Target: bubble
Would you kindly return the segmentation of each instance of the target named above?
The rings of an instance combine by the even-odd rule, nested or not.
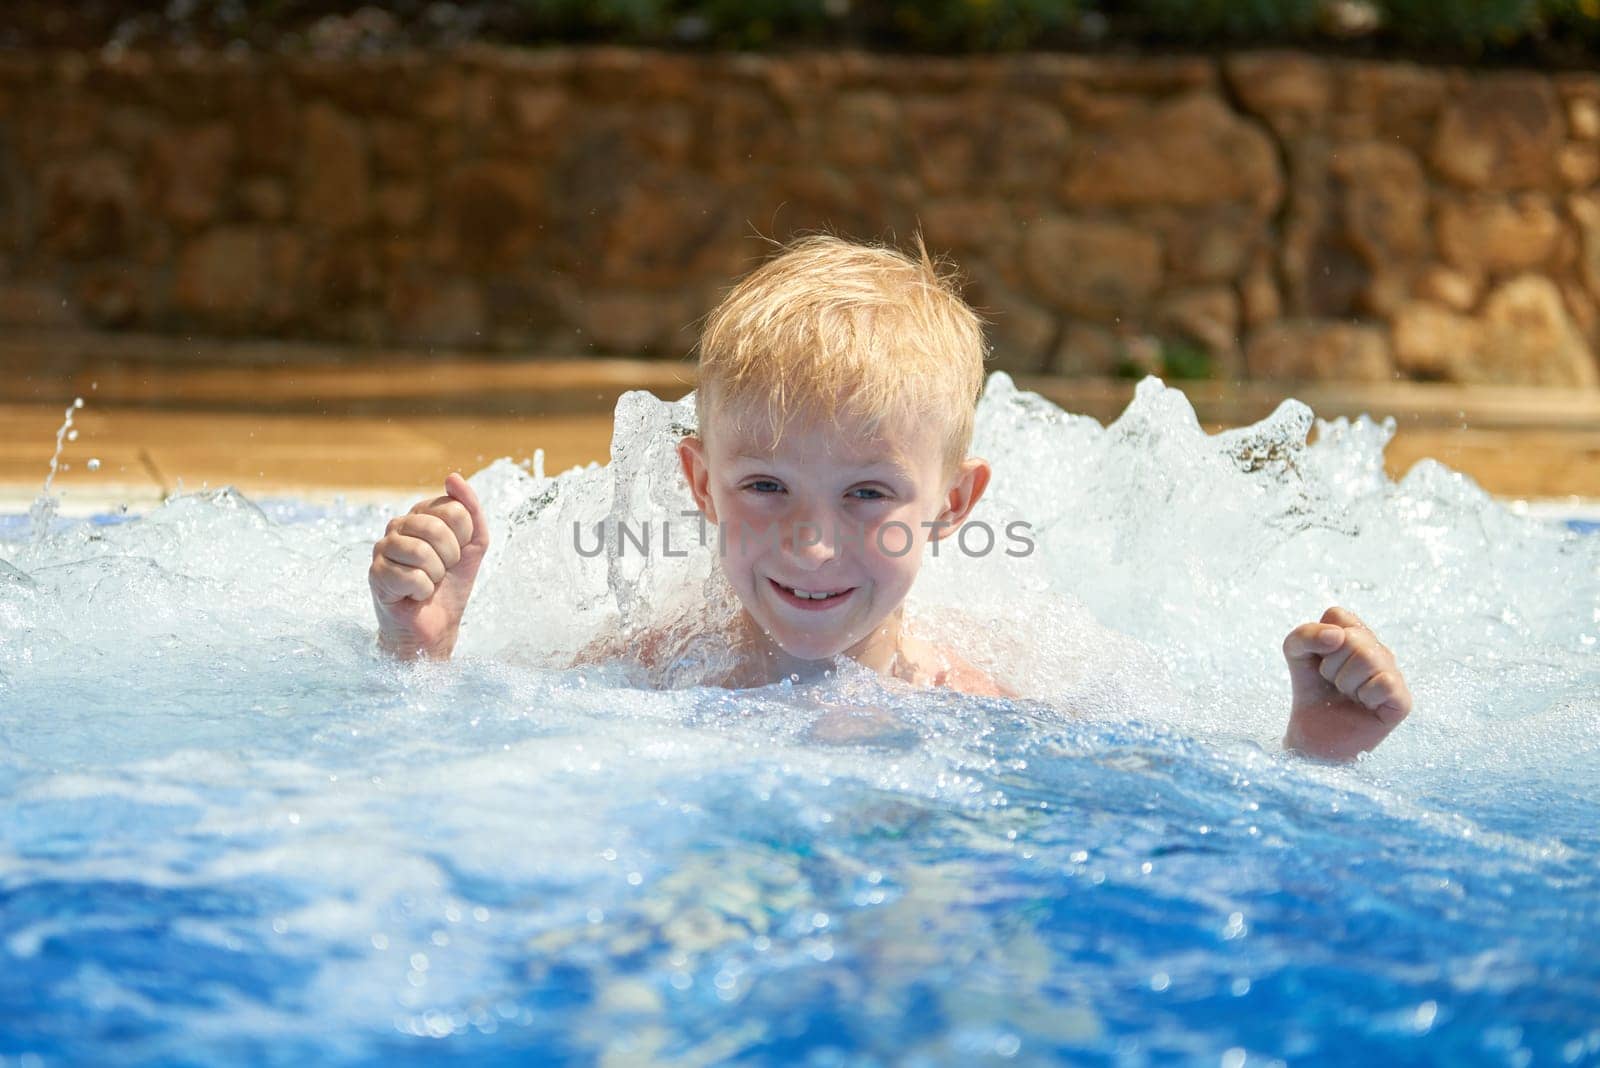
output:
[[[86,464],[87,469],[92,472],[100,471],[101,461],[97,458],[90,458]]]

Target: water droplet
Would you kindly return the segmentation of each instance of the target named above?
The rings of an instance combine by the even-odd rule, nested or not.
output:
[[[87,469],[92,472],[100,470],[101,462],[98,458],[92,458],[87,461]]]
[[[76,429],[72,429],[67,432],[67,441],[76,441],[79,436],[79,431]]]
[[[81,409],[84,405],[84,400],[80,397],[76,397],[73,402],[73,407],[76,409]]]

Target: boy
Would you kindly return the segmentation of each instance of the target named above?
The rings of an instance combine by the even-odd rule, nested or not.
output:
[[[738,667],[722,682],[731,686],[763,685],[794,674],[811,674],[840,654],[913,686],[944,686],[968,694],[1011,696],[1009,691],[951,650],[917,640],[902,630],[903,607],[928,543],[956,532],[989,485],[990,465],[967,454],[983,372],[982,324],[918,243],[917,256],[813,236],[790,246],[741,282],[710,315],[702,336],[696,405],[700,429],[679,444],[679,459],[697,508],[723,534],[719,563],[741,601]],[[444,496],[425,501],[392,522],[374,549],[370,577],[382,648],[398,657],[448,658],[490,535],[474,492],[458,474],[449,476]],[[1283,643],[1294,693],[1284,747],[1318,758],[1345,762],[1376,746],[1409,712],[1412,698],[1391,654],[1352,613],[1331,607],[1319,622],[1296,626]],[[646,640],[634,654],[647,661],[656,653]]]

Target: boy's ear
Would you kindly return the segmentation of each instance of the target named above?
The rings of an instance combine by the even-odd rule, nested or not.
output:
[[[945,525],[934,529],[933,537],[937,539],[948,536],[959,528],[983,495],[990,481],[993,469],[985,459],[970,456],[962,462],[953,483],[947,493],[945,508],[938,517],[938,521]]]
[[[704,441],[693,435],[687,435],[678,442],[677,450],[681,466],[697,508],[712,524],[717,522],[714,503],[709,492],[709,469],[706,458]]]

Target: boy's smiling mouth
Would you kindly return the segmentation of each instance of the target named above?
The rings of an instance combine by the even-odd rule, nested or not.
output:
[[[829,609],[840,604],[853,592],[856,587],[849,587],[837,590],[808,590],[787,586],[769,577],[768,581],[781,598],[787,603],[803,610],[815,611]]]

